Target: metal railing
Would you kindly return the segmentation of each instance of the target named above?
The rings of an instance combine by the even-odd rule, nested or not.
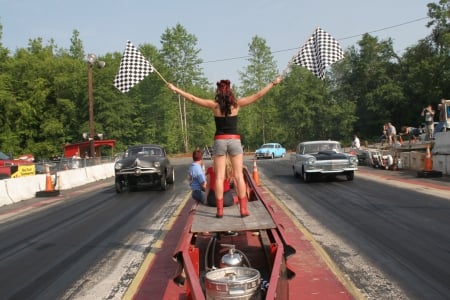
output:
[[[50,173],[53,174],[57,172],[61,172],[67,170],[82,168],[103,164],[114,162],[117,158],[110,156],[102,156],[104,157],[86,158],[62,158],[59,160],[50,160],[46,161],[46,160],[35,163],[36,174],[45,174],[45,167],[48,163],[50,169]]]

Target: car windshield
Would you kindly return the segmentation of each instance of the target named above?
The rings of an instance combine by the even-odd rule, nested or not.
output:
[[[161,156],[162,154],[162,152],[160,148],[150,147],[140,147],[138,148],[133,148],[129,150],[126,156],[137,156],[144,155]]]
[[[9,156],[2,152],[0,152],[0,159],[3,160],[8,160],[11,158]]]
[[[275,148],[275,145],[273,144],[264,144],[264,146],[263,144],[261,148]]]
[[[321,151],[333,151],[340,154],[341,150],[340,144],[336,143],[318,143],[316,144],[309,144],[304,146],[303,154],[308,154],[317,153]]]

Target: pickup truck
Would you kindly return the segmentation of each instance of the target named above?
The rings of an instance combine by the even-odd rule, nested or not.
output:
[[[308,141],[299,143],[296,149],[296,152],[291,154],[291,160],[293,173],[295,177],[301,177],[305,183],[311,181],[315,177],[345,175],[348,181],[352,181],[354,178],[354,173],[357,169],[358,163],[358,159],[356,155],[343,152],[341,145],[338,141],[324,140],[320,140],[316,141]]]

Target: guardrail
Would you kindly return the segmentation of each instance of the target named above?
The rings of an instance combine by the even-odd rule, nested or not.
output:
[[[115,161],[115,157],[105,156],[104,157],[88,158],[78,158],[80,159],[72,158],[64,158],[57,160],[41,161],[35,164],[36,170],[36,174],[45,174],[45,165],[49,165],[51,174],[53,174],[56,172],[64,171],[68,170],[88,167],[97,165],[102,164],[110,163]]]
[[[115,176],[114,175],[114,161],[110,158],[104,159],[100,159],[85,160],[83,167],[73,168],[64,168],[64,161],[57,163],[49,164],[51,167],[51,176],[56,190],[65,190],[77,187],[89,183]],[[44,191],[46,187],[46,174],[38,174],[33,176],[27,176],[0,180],[0,206],[15,203],[24,200],[34,198],[37,191]]]

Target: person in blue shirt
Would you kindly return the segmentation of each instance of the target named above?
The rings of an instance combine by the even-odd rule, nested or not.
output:
[[[200,203],[205,204],[206,202],[205,187],[206,189],[206,178],[205,173],[202,167],[203,159],[203,155],[201,149],[196,149],[198,150],[193,151],[192,158],[193,156],[193,161],[189,168],[188,174],[189,184],[192,191],[192,198]]]

